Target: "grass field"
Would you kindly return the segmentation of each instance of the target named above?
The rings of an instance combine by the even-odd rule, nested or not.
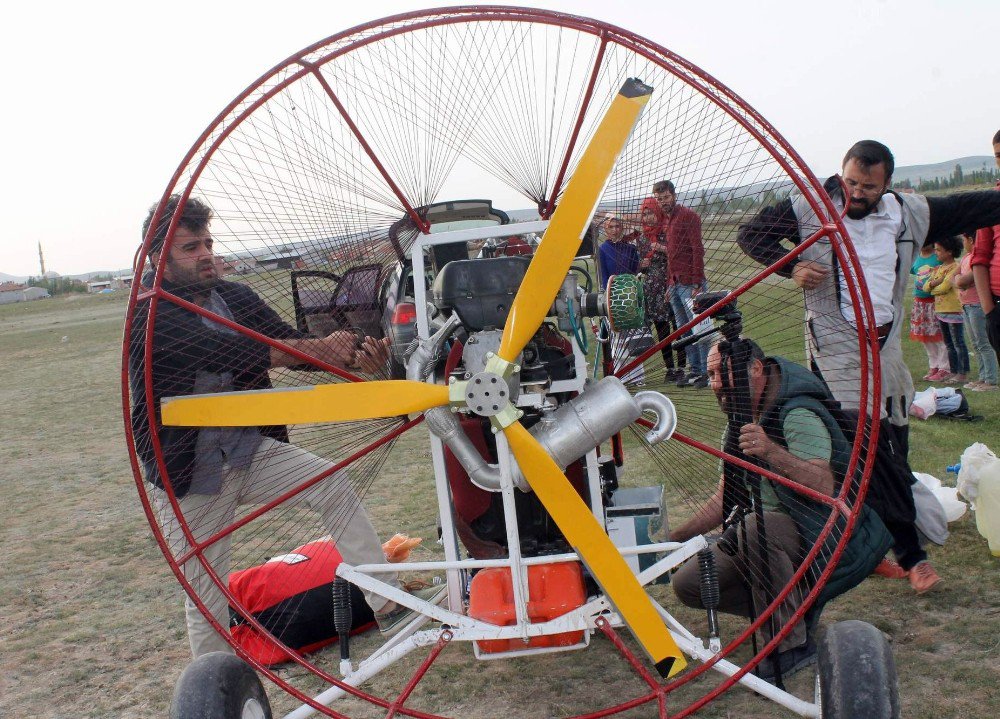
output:
[[[165,717],[174,682],[188,660],[180,590],[152,538],[138,499],[124,443],[120,393],[120,338],[125,299],[122,295],[59,298],[0,307],[0,592],[0,718],[135,719]],[[855,617],[875,624],[892,638],[898,665],[904,716],[913,719],[948,717],[993,719],[1000,710],[1000,570],[969,515],[954,524],[946,547],[931,549],[931,557],[946,583],[943,590],[917,598],[905,582],[871,579],[826,609],[824,622]],[[585,653],[470,665],[472,652],[452,647],[416,696],[418,706],[462,717],[555,716],[595,709],[637,689],[607,642],[599,638]],[[1000,393],[969,395],[973,410],[988,419],[974,424],[934,420],[914,423],[911,435],[911,464],[952,483],[943,471],[976,439],[1000,449]],[[394,522],[409,515],[411,506],[427,503],[429,488],[417,440],[405,439],[397,446],[370,503],[378,522]],[[699,717],[784,717],[792,714],[737,689],[705,708]],[[916,377],[925,371],[923,349],[907,342],[907,359]],[[344,708],[350,716],[375,716],[355,703]],[[278,710],[289,711],[292,702],[272,692]],[[627,716],[650,717],[654,710],[641,707]],[[803,680],[792,686],[807,694],[811,687]],[[423,528],[431,537],[432,519]]]

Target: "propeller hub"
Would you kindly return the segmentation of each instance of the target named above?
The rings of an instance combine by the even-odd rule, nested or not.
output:
[[[508,384],[500,375],[487,371],[483,371],[472,376],[466,383],[464,400],[467,408],[475,414],[484,417],[494,417],[500,414],[510,406],[510,392]]]

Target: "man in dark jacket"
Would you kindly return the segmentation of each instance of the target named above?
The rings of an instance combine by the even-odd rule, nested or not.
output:
[[[941,581],[920,545],[914,521],[915,515],[911,486],[914,480],[907,462],[908,428],[907,412],[913,393],[912,377],[902,357],[901,337],[906,290],[915,247],[922,247],[928,237],[956,235],[1000,222],[1000,195],[992,192],[975,192],[936,197],[890,192],[894,159],[886,145],[866,139],[853,145],[844,156],[842,175],[829,178],[824,187],[838,211],[845,211],[844,223],[857,254],[870,295],[880,347],[882,423],[871,484],[871,503],[894,536],[896,557],[917,593],[927,592]],[[821,199],[796,193],[776,205],[763,209],[739,230],[738,243],[749,256],[765,266],[782,261],[790,251],[781,242],[811,243],[801,254],[776,271],[779,275],[790,278],[803,290],[806,313],[806,338],[810,361],[846,413],[857,413],[861,405],[862,361],[853,311],[844,271],[836,259],[823,219],[816,214]]]
[[[753,421],[739,428],[738,444],[740,451],[758,465],[828,498],[841,492],[852,448],[828,406],[832,399],[821,381],[806,368],[779,357],[766,358],[756,343],[750,343],[749,390]],[[766,575],[770,574],[771,591],[778,592],[789,583],[833,510],[793,489],[764,478],[760,482],[768,562],[766,571],[760,563],[756,514],[746,516],[746,542],[738,524],[730,525],[720,541],[711,545],[719,580],[721,611],[749,617],[764,610],[769,601]],[[891,544],[891,536],[874,512],[863,506],[852,535],[838,564],[818,598],[815,608],[857,585],[872,571]],[[804,621],[799,621],[780,645],[777,657],[783,677],[814,662],[817,650]],[[801,604],[809,584],[818,575],[845,528],[840,519],[804,580],[797,583],[774,615],[776,627],[783,626]],[[674,542],[710,532],[723,522],[724,479],[715,494],[686,522],[670,533]],[[730,369],[725,369],[718,345],[708,355],[708,375],[721,407],[728,412],[737,399]],[[702,607],[698,562],[691,560],[675,573],[672,584],[678,597],[686,606]],[[770,681],[776,674],[772,660],[761,664],[761,676]],[[772,637],[768,624],[763,625],[765,642]]]
[[[266,504],[293,491],[302,482],[330,470],[334,464],[289,443],[286,427],[163,427],[159,421],[159,404],[163,397],[270,388],[268,369],[303,364],[300,358],[252,338],[235,326],[281,341],[285,347],[341,368],[359,368],[371,373],[385,364],[386,344],[368,337],[359,349],[353,332],[336,332],[324,338],[309,338],[284,322],[251,288],[220,279],[209,226],[212,210],[197,198],[189,198],[180,210],[180,196],[171,196],[152,231],[149,258],[155,269],[163,262],[162,289],[170,294],[158,299],[151,341],[151,357],[145,358],[150,299],[141,300],[131,325],[129,369],[133,436],[163,533],[174,557],[184,557],[191,549],[181,525],[185,525],[198,543],[208,540],[233,523],[237,506]],[[317,511],[345,561],[353,565],[385,562],[380,541],[345,472],[339,471],[285,501],[282,506],[302,506]],[[228,602],[196,556],[181,564],[187,581],[221,628],[229,627]],[[230,649],[189,598],[185,606],[192,655]],[[372,592],[365,595],[386,634],[412,618],[410,611]],[[229,573],[230,539],[229,533],[203,547],[203,556],[223,582]],[[151,430],[146,379],[147,366],[150,373],[155,435]],[[171,220],[180,212],[171,244],[164,246]],[[150,233],[156,206],[152,207],[144,223],[143,237]],[[395,587],[399,585],[393,572],[378,576]],[[153,439],[160,444],[163,467],[157,462]],[[153,275],[148,273],[142,284],[152,287]],[[194,306],[209,312],[209,317],[193,310]],[[178,502],[175,512],[170,493]]]

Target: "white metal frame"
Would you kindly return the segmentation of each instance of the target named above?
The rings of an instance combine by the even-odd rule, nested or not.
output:
[[[446,473],[442,441],[429,432],[435,487],[445,560],[437,561],[369,564],[354,566],[341,562],[336,573],[359,587],[419,612],[419,616],[343,677],[344,684],[357,687],[417,649],[434,645],[441,638],[442,630],[419,630],[422,625],[431,620],[446,626],[451,641],[477,642],[484,640],[524,639],[583,630],[585,640],[571,647],[535,648],[492,654],[480,652],[474,643],[476,659],[483,660],[585,648],[601,617],[617,628],[624,624],[607,599],[601,594],[575,609],[548,622],[532,623],[528,617],[527,567],[580,560],[576,553],[524,558],[521,554],[514,502],[512,463],[505,436],[501,433],[496,435],[509,555],[506,559],[480,560],[460,558],[461,550],[454,522],[450,489]],[[465,615],[461,579],[463,570],[509,567],[514,591],[516,624],[500,627]],[[545,231],[547,220],[459,230],[418,236],[410,251],[413,278],[424,278],[424,251],[431,246]],[[697,554],[708,542],[700,535],[683,543],[667,542],[618,548],[625,556],[669,552],[636,576],[644,587]],[[435,605],[371,576],[385,572],[444,571],[447,579],[447,606]],[[819,701],[807,702],[747,672],[738,683],[804,717],[820,718]],[[653,602],[682,652],[703,663],[717,658],[716,650],[686,628],[662,606]],[[585,455],[592,510],[602,526],[606,525],[602,503],[596,450]],[[586,359],[573,342],[577,379],[553,382],[549,392],[583,391],[587,373]],[[422,281],[414,281],[414,297],[417,310],[417,334],[420,339],[429,337],[426,290]],[[313,698],[316,703],[327,706],[348,693],[335,685]],[[729,677],[737,673],[742,667],[722,658],[711,668]],[[303,719],[317,713],[308,703],[286,715],[285,719]]]

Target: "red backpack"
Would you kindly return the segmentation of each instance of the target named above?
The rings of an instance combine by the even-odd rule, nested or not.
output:
[[[336,570],[342,559],[333,542],[329,540],[319,540],[298,547],[286,554],[275,557],[263,564],[232,573],[229,579],[230,590],[235,598],[269,633],[261,633],[230,607],[230,631],[237,643],[255,660],[266,666],[289,661],[292,657],[274,639],[302,654],[310,653],[336,641],[338,636],[334,626],[332,588]],[[351,584],[352,634],[368,629],[374,622],[374,616],[359,589]]]

